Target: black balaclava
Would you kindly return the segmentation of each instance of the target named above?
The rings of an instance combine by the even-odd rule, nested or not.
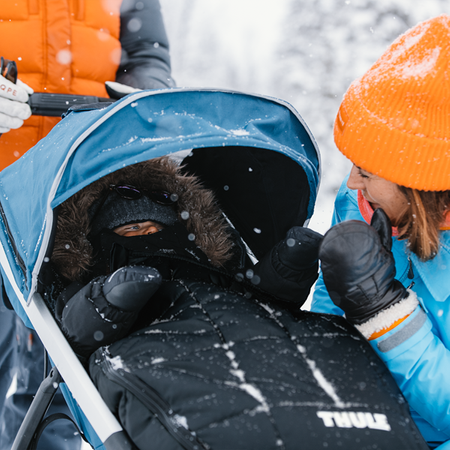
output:
[[[118,268],[130,265],[146,265],[157,268],[165,279],[174,278],[174,273],[192,266],[189,272],[190,277],[196,279],[202,279],[201,271],[198,266],[211,267],[208,258],[196,244],[194,238],[180,221],[166,227],[160,231],[149,235],[125,237],[117,234],[110,230],[103,230],[95,239],[93,243],[96,263],[93,270],[95,276],[111,273]]]
[[[177,220],[177,213],[173,205],[162,205],[155,202],[145,195],[137,199],[130,199],[124,198],[114,191],[107,192],[107,197],[102,197],[93,204],[90,211],[92,223],[89,238],[94,248],[96,262],[93,271],[95,276],[111,273],[121,267],[129,265],[150,265],[157,268],[163,272],[163,276],[170,277],[175,267],[181,264],[173,264],[170,260],[199,263],[209,265],[209,261],[205,254],[199,249],[195,242],[195,236],[189,233],[183,224]],[[162,224],[164,228],[160,231],[151,235],[126,237],[116,234],[113,230],[118,227],[126,224],[143,222],[149,220]]]
[[[114,191],[110,191],[106,200],[99,199],[92,205],[90,214],[93,219],[90,233],[88,237],[94,247],[95,261],[94,266],[90,275],[98,276],[107,274],[127,265],[147,265],[157,268],[165,279],[171,279],[183,273],[191,278],[204,280],[204,273],[199,266],[212,268],[210,261],[203,251],[195,244],[196,237],[186,229],[183,219],[177,220],[177,214],[174,206],[157,204],[144,195],[136,200],[124,199]],[[126,237],[117,235],[113,230],[118,227],[130,223],[138,223],[149,220],[165,225],[162,230],[151,235]],[[245,251],[236,244],[233,249],[235,254],[223,269],[233,271],[244,266]]]

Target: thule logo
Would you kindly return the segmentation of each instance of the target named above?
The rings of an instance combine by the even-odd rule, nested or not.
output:
[[[323,422],[326,427],[351,428],[366,428],[385,431],[390,431],[391,429],[385,414],[374,414],[367,412],[360,412],[346,411],[342,412],[318,411],[317,416],[324,421]]]

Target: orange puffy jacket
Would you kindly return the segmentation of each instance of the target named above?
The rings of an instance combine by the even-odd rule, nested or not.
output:
[[[121,46],[119,41],[120,25],[120,6],[123,0],[1,0],[0,15],[0,55],[8,59],[16,61],[20,79],[38,92],[81,94],[107,97],[103,82],[115,79],[121,56]],[[21,128],[4,133],[0,139],[0,170],[12,163],[45,136],[60,119],[53,117],[31,116]]]

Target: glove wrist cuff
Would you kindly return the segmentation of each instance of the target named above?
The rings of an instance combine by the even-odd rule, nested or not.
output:
[[[419,304],[416,293],[408,289],[408,296],[402,300],[389,307],[382,310],[375,316],[363,323],[355,326],[363,335],[368,340],[374,333],[378,333],[385,329],[386,333],[393,324],[411,314]]]

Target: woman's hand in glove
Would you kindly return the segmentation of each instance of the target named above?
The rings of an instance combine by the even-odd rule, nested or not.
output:
[[[31,111],[30,107],[27,103],[29,96],[33,91],[29,86],[17,79],[17,84],[15,84],[0,75],[0,133],[5,133],[13,129],[20,128],[23,124],[24,120],[28,119],[31,115]]]
[[[408,296],[408,292],[402,284],[394,278],[396,273],[394,259],[391,251],[392,241],[391,237],[392,231],[389,219],[382,209],[377,209],[374,213],[370,226],[363,222],[353,220],[340,223],[334,226],[326,233],[320,246],[319,253],[324,282],[332,301],[345,312],[347,319],[354,324],[360,324],[374,317],[381,311],[399,302]]]

